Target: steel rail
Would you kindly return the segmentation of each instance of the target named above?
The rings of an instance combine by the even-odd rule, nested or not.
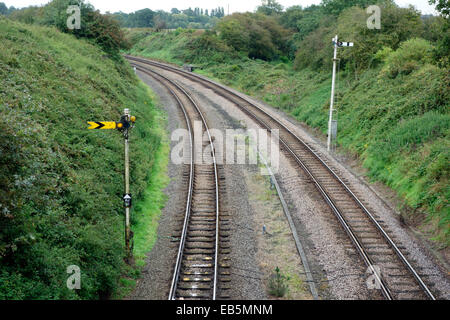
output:
[[[168,70],[189,78],[196,78],[210,85],[205,85],[213,90],[217,87],[223,90],[227,93],[237,98],[242,100],[262,113],[284,129],[297,141],[309,151],[331,174],[343,187],[361,209],[367,216],[396,254],[401,261],[411,273],[419,285],[430,299],[437,300],[430,290],[401,251],[379,223],[373,215],[350,189],[342,179],[336,174],[334,170],[327,165],[315,151],[310,148],[307,144],[281,122],[273,117],[264,110],[247,99],[223,86],[201,76],[187,72],[171,66],[131,56],[124,56],[130,60],[134,60],[139,62]],[[351,229],[345,219],[339,211],[337,207],[314,176],[313,180],[322,195],[330,206],[335,214],[337,209],[342,220],[338,217],[339,221],[343,224],[345,230],[348,234],[347,226]],[[287,143],[280,139],[285,146],[296,159],[301,161],[292,149],[287,146]],[[248,113],[252,113],[248,109],[238,103],[236,103],[240,108]],[[369,264],[376,278],[379,278],[373,267]],[[351,236],[350,237],[359,251],[359,246],[362,244],[357,245]],[[260,122],[260,120],[256,115],[252,115],[254,119]],[[367,253],[364,254],[360,253],[365,261],[364,255],[368,257]],[[309,170],[305,171],[311,176],[312,174]],[[389,299],[387,292],[383,294]],[[384,282],[381,278],[379,282],[381,284]],[[302,161],[302,168],[306,168]],[[344,222],[347,227],[344,226]],[[353,234],[357,240],[356,236]]]
[[[216,300],[217,296],[218,260],[219,244],[219,221],[220,217],[219,202],[219,192],[218,171],[214,144],[205,118],[198,105],[187,91],[175,82],[160,74],[152,70],[145,69],[138,65],[134,65],[136,69],[151,76],[156,80],[161,83],[156,77],[160,77],[181,91],[189,100],[195,108],[201,118],[209,139],[214,168],[215,182],[215,186],[216,218],[215,251],[215,258],[213,282],[213,293],[212,300]],[[174,273],[172,280],[169,296],[169,300],[176,300],[176,291],[180,273],[183,254],[186,240],[190,214],[194,179],[194,154],[193,133],[189,118],[183,104],[176,93],[166,85],[165,86],[174,97],[182,110],[187,124],[190,135],[191,157],[190,163],[191,163],[189,188],[182,234],[176,262]]]

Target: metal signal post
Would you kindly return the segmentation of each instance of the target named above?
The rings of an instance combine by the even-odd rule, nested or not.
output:
[[[130,115],[129,109],[125,109],[120,121],[117,125],[118,129],[123,133],[124,139],[124,158],[125,162],[124,181],[124,186],[125,192],[123,197],[125,212],[125,242],[127,254],[127,262],[129,262],[132,256],[132,247],[131,249],[132,233],[130,223],[130,211],[132,204],[132,196],[130,192],[130,178],[129,155],[129,131],[133,126],[136,118]]]
[[[132,204],[132,196],[130,192],[130,177],[129,154],[129,130],[133,128],[136,120],[136,116],[131,116],[129,109],[124,109],[124,113],[119,122],[88,122],[90,130],[97,129],[103,130],[116,129],[120,131],[124,137],[125,168],[124,177],[124,186],[125,192],[123,197],[123,201],[125,210],[125,243],[127,255],[126,258],[127,263],[129,263],[132,256],[132,248],[131,244],[132,240],[132,234],[130,222],[130,211]]]
[[[329,115],[328,132],[328,133],[327,149],[329,153],[331,149],[331,145],[333,122],[334,102],[335,90],[336,67],[337,60],[338,62],[337,55],[337,51],[339,47],[353,47],[353,43],[349,42],[339,42],[338,39],[338,35],[337,35],[332,39],[334,47],[333,68],[332,79],[331,98]],[[337,126],[337,123],[334,125]]]

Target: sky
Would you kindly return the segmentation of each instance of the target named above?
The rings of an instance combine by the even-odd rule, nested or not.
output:
[[[230,13],[252,11],[262,2],[259,0],[190,0],[189,1],[183,0],[129,0],[125,1],[115,0],[88,0],[94,7],[104,13],[105,11],[116,12],[120,11],[128,13],[142,9],[149,8],[155,11],[158,10],[170,11],[171,8],[186,9],[189,7],[193,8],[197,7],[209,10],[220,6],[225,8],[225,13],[227,13],[229,4]],[[394,0],[400,7],[406,7],[411,3],[424,14],[436,14],[434,7],[428,4],[428,0]],[[13,6],[17,8],[21,8],[31,5],[42,5],[48,3],[48,0],[0,0],[0,2],[4,2],[8,7]],[[314,4],[319,4],[322,0],[278,0],[285,8],[295,5],[301,5],[304,7]]]

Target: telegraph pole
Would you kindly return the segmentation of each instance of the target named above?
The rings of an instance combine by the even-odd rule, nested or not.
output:
[[[339,47],[353,47],[354,44],[350,42],[339,42],[338,39],[338,35],[337,35],[332,39],[334,47],[333,68],[332,79],[331,98],[329,115],[328,132],[328,133],[327,149],[329,153],[331,149],[332,130],[333,120],[334,104],[335,88],[336,68],[337,60],[338,62],[337,55],[337,51]]]

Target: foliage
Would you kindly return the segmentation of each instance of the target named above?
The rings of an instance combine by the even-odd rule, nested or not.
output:
[[[373,62],[374,54],[382,47],[389,47],[396,50],[402,42],[423,33],[424,25],[420,17],[420,13],[412,8],[400,8],[395,5],[387,4],[380,4],[383,14],[382,30],[372,30],[368,29],[366,24],[367,16],[365,10],[357,7],[348,8],[342,12],[334,23],[321,23],[320,27],[308,35],[300,44],[295,61],[295,65],[297,69],[301,69],[311,67],[316,70],[323,69],[329,69],[331,66],[332,49],[331,39],[337,34],[345,41],[350,41],[355,43],[354,47],[350,49],[339,49],[340,66],[342,69],[346,68],[358,74],[370,67]]]
[[[283,10],[283,6],[280,4],[275,0],[261,0],[261,5],[257,7],[257,13],[259,13],[270,16],[271,15],[279,15]]]
[[[213,9],[210,14],[209,11],[198,8],[182,10],[174,8],[169,13],[162,10],[154,11],[147,9],[143,9],[129,14],[121,12],[117,12],[112,15],[120,22],[122,27],[133,28],[149,28],[154,27],[159,30],[164,29],[175,29],[180,27],[184,28],[205,29],[211,29],[219,19],[224,16],[224,7],[220,7],[215,9]]]
[[[366,8],[369,6],[374,4],[373,0],[322,0],[321,4],[325,13],[328,14],[334,15],[338,15],[343,11],[348,8],[352,7],[357,6],[361,8]],[[383,2],[393,4],[393,0],[386,0]]]
[[[450,1],[448,0],[429,0],[430,5],[431,4],[435,4],[436,5],[436,9],[444,16],[448,18],[450,14]]]
[[[42,20],[43,12],[43,11],[42,7],[39,7],[32,6],[18,10],[13,11],[9,16],[11,19],[25,23],[30,24],[37,23]]]
[[[120,22],[122,27],[135,28],[146,28],[153,27],[154,25],[155,12],[149,9],[143,9],[132,13],[128,14],[122,12],[114,13],[113,16]]]
[[[8,7],[2,2],[0,2],[0,15],[6,15],[8,12]]]
[[[83,1],[75,0],[54,0],[42,7],[30,7],[15,11],[11,16],[12,19],[22,22],[32,24],[36,24],[57,27],[60,31],[73,34],[79,38],[86,38],[98,44],[108,53],[117,57],[120,49],[126,49],[129,45],[126,41],[123,33],[118,22],[109,16],[100,14],[100,12],[95,10],[93,6]],[[81,29],[69,30],[67,26],[67,20],[69,16],[67,9],[69,5],[77,5],[80,7],[81,19]]]
[[[282,274],[281,273],[279,268],[277,267],[275,270],[275,272],[269,280],[269,293],[274,296],[278,297],[282,297],[287,293],[288,289],[288,285],[287,283],[290,279],[290,278]]]
[[[8,15],[16,11],[16,8],[13,6],[11,6],[8,8],[5,3],[1,2],[0,3],[0,15]]]
[[[0,125],[0,260],[0,299],[90,299],[105,298],[116,290],[118,278],[123,269],[123,213],[121,207],[122,188],[123,150],[122,140],[117,132],[95,132],[86,130],[88,120],[118,120],[124,107],[129,107],[139,120],[139,124],[133,131],[131,148],[133,153],[131,165],[133,193],[137,201],[142,197],[149,181],[149,173],[154,160],[153,156],[160,143],[160,135],[153,129],[155,109],[145,87],[139,83],[124,61],[111,60],[97,47],[51,28],[27,25],[0,18],[0,41],[3,45],[0,55],[0,113],[3,120]],[[78,265],[82,271],[81,290],[69,291],[66,286],[67,275],[66,268],[71,265]]]
[[[236,13],[222,19],[218,24],[216,28],[220,35],[220,37],[228,46],[232,47],[237,51],[246,52],[250,58],[254,58],[266,60],[273,60],[284,54],[287,54],[286,41],[288,32],[278,24],[274,18],[267,15],[246,13],[244,14]]]
[[[408,74],[417,69],[424,64],[433,62],[433,46],[426,40],[418,38],[414,38],[403,42],[398,50],[390,52],[384,57],[385,65],[382,70],[382,72],[387,74],[394,79],[399,74]]]
[[[435,59],[438,60],[440,65],[447,68],[450,64],[450,2],[447,0],[429,0],[430,4],[436,4],[436,9],[441,13],[440,17],[432,19],[432,23],[429,24],[430,28],[428,30],[433,38],[430,40],[434,40],[438,43],[435,48]]]

